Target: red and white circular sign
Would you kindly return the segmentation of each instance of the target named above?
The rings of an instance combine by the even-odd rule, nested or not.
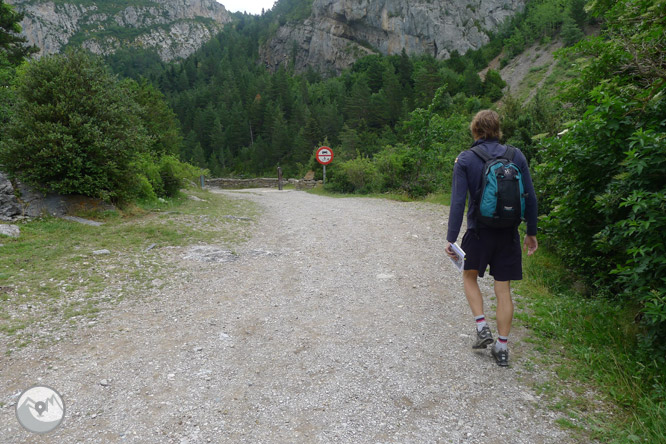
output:
[[[316,158],[319,163],[323,165],[327,165],[331,163],[333,159],[333,154],[332,149],[326,146],[322,146],[317,150],[316,154]]]

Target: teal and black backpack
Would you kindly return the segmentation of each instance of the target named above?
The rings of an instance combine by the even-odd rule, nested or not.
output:
[[[474,146],[470,150],[484,161],[484,167],[479,195],[476,200],[476,220],[487,227],[502,228],[517,226],[524,220],[525,204],[526,195],[524,189],[522,171],[513,161],[516,151],[516,147],[508,146],[504,154],[496,158],[492,157],[480,146]]]

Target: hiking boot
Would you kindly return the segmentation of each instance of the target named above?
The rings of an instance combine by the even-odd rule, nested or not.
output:
[[[488,347],[486,346],[493,342],[493,337],[489,327],[486,324],[479,332],[477,329],[477,338],[475,342],[472,346],[473,349],[484,349]]]
[[[507,367],[509,364],[509,354],[508,350],[496,350],[496,347],[493,346],[491,350],[491,354],[495,359],[498,366]]]

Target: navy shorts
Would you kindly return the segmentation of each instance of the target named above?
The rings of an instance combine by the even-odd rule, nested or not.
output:
[[[467,230],[463,237],[461,247],[465,254],[464,270],[477,270],[482,278],[488,265],[490,266],[490,273],[496,281],[522,280],[522,255],[519,234],[517,228],[498,229],[482,228],[475,230]]]

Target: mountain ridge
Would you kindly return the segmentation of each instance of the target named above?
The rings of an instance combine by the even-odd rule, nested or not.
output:
[[[371,54],[398,55],[404,49],[408,55],[430,54],[438,59],[446,59],[455,51],[462,54],[471,49],[477,49],[489,42],[489,34],[494,31],[509,18],[524,9],[525,0],[455,0],[444,2],[434,2],[427,0],[313,0],[310,16],[301,22],[282,24],[261,48],[260,55],[263,63],[273,71],[291,64],[298,73],[313,67],[318,72],[338,74],[360,57]]]
[[[88,0],[8,0],[24,17],[21,23],[23,31],[29,42],[40,48],[40,55],[60,52],[70,45],[79,45],[97,54],[108,55],[123,47],[154,48],[164,62],[189,56],[231,21],[231,16],[223,5],[214,0],[151,0],[103,2]]]

